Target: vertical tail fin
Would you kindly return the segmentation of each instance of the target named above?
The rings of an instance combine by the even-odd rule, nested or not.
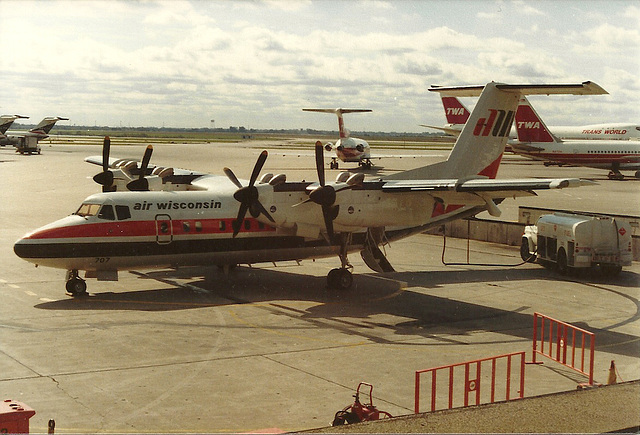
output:
[[[515,121],[517,137],[520,142],[542,142],[546,143],[559,142],[557,138],[550,133],[547,127],[534,109],[530,104],[526,97],[522,97],[516,112]]]
[[[471,113],[457,97],[448,96],[442,95],[441,98],[445,113],[446,119],[449,124],[465,124],[467,121]]]
[[[304,111],[318,112],[325,113],[332,113],[336,114],[338,118],[339,132],[339,138],[347,138],[349,135],[348,129],[347,131],[344,126],[343,115],[345,113],[354,113],[371,112],[371,109],[346,109],[339,108],[335,109],[301,109]]]
[[[539,84],[527,85],[514,85],[491,82],[484,86],[442,87],[429,88],[429,90],[460,97],[481,95],[446,161],[385,177],[390,180],[447,179],[461,179],[482,176],[490,178],[496,177],[502,156],[521,96],[526,95],[539,95],[562,94],[585,95],[607,94],[605,90],[593,82],[584,82],[580,84],[552,85]]]
[[[34,128],[29,131],[35,133],[47,135],[51,130],[58,120],[59,121],[64,120],[68,120],[68,118],[58,117],[46,117]]]
[[[18,115],[4,115],[0,117],[0,135],[4,135],[4,134],[11,126],[16,119],[26,119],[30,117]]]

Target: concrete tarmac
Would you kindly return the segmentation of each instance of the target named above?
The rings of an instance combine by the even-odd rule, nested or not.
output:
[[[118,282],[87,281],[90,297],[75,300],[64,294],[64,271],[35,267],[13,255],[14,240],[31,230],[75,211],[85,197],[100,190],[91,178],[101,168],[82,162],[85,156],[101,154],[100,146],[45,145],[41,156],[18,156],[9,148],[0,148],[0,296],[0,398],[24,402],[38,412],[31,420],[31,432],[46,432],[48,419],[55,419],[57,433],[100,432],[241,432],[294,431],[330,425],[335,412],[353,401],[351,395],[361,380],[374,384],[374,404],[394,415],[411,414],[414,406],[414,371],[523,350],[531,360],[533,312],[539,312],[596,333],[595,382],[606,383],[611,360],[615,360],[620,380],[640,379],[640,266],[636,262],[614,279],[564,277],[534,264],[521,265],[517,248],[471,241],[470,262],[494,265],[442,264],[442,238],[423,234],[394,243],[385,250],[397,273],[381,275],[369,271],[357,254],[349,257],[355,268],[353,290],[340,294],[326,289],[326,273],[340,264],[337,258],[238,267],[228,276],[209,268],[123,272]],[[514,157],[506,157],[499,178],[568,176],[596,179],[598,186],[543,192],[537,197],[505,200],[502,216],[515,221],[519,205],[639,215],[639,180],[608,181],[605,172],[583,168],[549,168]],[[238,177],[247,179],[262,145],[271,151],[263,172],[286,173],[289,180],[316,180],[312,151],[303,153],[250,142],[239,144],[171,144],[155,146],[153,163],[221,174],[224,166],[232,168]],[[549,360],[541,365],[526,365],[525,397],[575,389],[586,377]],[[410,151],[406,154],[426,154],[424,158],[380,160],[373,177],[442,160],[447,151]],[[447,239],[446,262],[466,262],[466,240]],[[111,156],[140,158],[145,147],[119,146],[115,140]]]

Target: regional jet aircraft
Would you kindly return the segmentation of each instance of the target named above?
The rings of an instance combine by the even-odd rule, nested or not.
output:
[[[640,139],[640,125],[628,123],[607,123],[603,124],[594,124],[578,126],[548,126],[551,133],[558,138],[564,140],[580,139],[591,140],[636,140]],[[459,135],[470,114],[469,110],[466,107],[458,98],[446,95],[442,95],[442,101],[447,121],[447,124],[441,127],[422,124],[420,126],[441,130],[448,134],[455,136]],[[510,132],[509,139],[517,139],[517,133],[514,125]]]
[[[26,132],[15,132],[0,139],[0,145],[11,145],[15,146],[17,151],[21,153],[28,152],[39,152],[39,147],[37,146],[37,142],[48,137],[51,130],[58,121],[64,120],[68,120],[68,118],[58,117],[45,117],[37,126]],[[16,116],[20,118],[27,118],[20,116]]]
[[[564,141],[555,136],[547,127],[526,98],[522,98],[515,117],[515,126],[517,130],[518,142],[511,142],[511,148],[513,152],[536,160],[543,160],[547,166],[553,164],[582,166],[596,168],[609,169],[609,179],[621,180],[625,178],[620,170],[635,170],[635,177],[640,179],[640,141],[634,140],[568,140]]]
[[[259,176],[267,158],[266,150],[260,154],[248,181],[240,181],[231,169],[225,167],[223,176],[149,165],[152,148],[147,149],[141,163],[109,157],[109,142],[106,138],[102,155],[85,159],[102,167],[102,171],[94,177],[104,191],[86,198],[75,213],[29,233],[15,243],[14,250],[18,256],[37,265],[68,270],[67,291],[73,296],[86,295],[86,284],[79,271],[86,271],[85,277],[116,281],[120,270],[201,265],[218,265],[222,266],[337,256],[341,266],[330,271],[327,278],[329,287],[348,289],[353,279],[348,254],[359,251],[368,266],[378,272],[394,270],[378,246],[486,210],[493,215],[500,215],[499,205],[505,198],[535,195],[534,190],[575,187],[590,183],[576,178],[540,179],[495,179],[521,94],[601,94],[607,92],[592,82],[564,85],[513,85],[492,82],[483,87],[433,88],[465,97],[471,88],[483,92],[446,161],[372,180],[364,180],[364,174],[339,173],[334,182],[326,182],[322,143],[315,143],[317,182],[290,182],[284,174]]]
[[[335,144],[329,143],[325,144],[325,150],[330,151],[335,150],[336,156],[332,158],[330,165],[330,169],[339,169],[338,159],[344,162],[356,162],[366,169],[370,169],[372,165],[369,145],[365,140],[357,138],[350,137],[350,132],[344,126],[343,114],[348,113],[354,113],[371,112],[371,109],[348,109],[339,108],[335,109],[301,109],[305,111],[327,113],[334,113],[338,116],[339,138]]]

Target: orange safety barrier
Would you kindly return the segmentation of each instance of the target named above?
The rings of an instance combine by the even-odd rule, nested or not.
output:
[[[524,398],[525,366],[525,351],[518,352],[428,369],[415,371],[415,404],[414,409],[415,413],[420,413],[420,404],[421,376],[430,372],[431,396],[430,411],[436,411],[436,404],[438,377],[438,372],[448,372],[448,377],[441,380],[440,385],[448,388],[448,409],[452,409],[454,405],[454,392],[461,387],[463,391],[463,406],[467,407],[470,403],[470,396],[473,401],[472,405],[479,405],[482,400],[482,391],[485,395],[483,403],[493,403],[498,400],[510,400]],[[513,369],[512,360],[516,357],[520,357],[520,365],[516,368],[519,375],[519,390],[515,391],[515,398],[512,390],[513,386],[511,381]],[[496,381],[499,373],[505,377],[505,391],[504,396],[497,397]],[[490,375],[482,376],[482,367],[490,364]],[[464,370],[464,382],[460,385],[461,375],[454,375]],[[480,387],[485,384],[490,381],[490,391]],[[503,361],[507,363],[503,368]]]
[[[537,364],[536,355],[539,354],[545,356],[582,374],[588,376],[589,381],[588,385],[593,385],[594,360],[595,352],[595,334],[567,323],[554,319],[536,312],[534,313],[533,338],[533,358],[532,363]],[[586,349],[587,345],[589,346],[588,357],[588,372],[585,371]],[[579,355],[578,362],[576,359],[576,350],[579,350]],[[571,347],[570,362],[568,358],[569,348]],[[541,347],[538,350],[538,341]],[[545,342],[547,345],[545,349]]]

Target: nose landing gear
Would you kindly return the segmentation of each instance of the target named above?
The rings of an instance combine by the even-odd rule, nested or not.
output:
[[[341,242],[341,247],[339,255],[341,262],[341,268],[332,269],[327,276],[327,284],[329,288],[341,290],[347,290],[351,288],[353,281],[353,277],[350,269],[354,268],[349,262],[347,256],[347,246],[351,235],[341,234],[342,239]]]
[[[67,272],[67,276],[66,289],[69,294],[74,297],[87,296],[87,287],[85,279],[80,278],[77,270],[72,270]]]

